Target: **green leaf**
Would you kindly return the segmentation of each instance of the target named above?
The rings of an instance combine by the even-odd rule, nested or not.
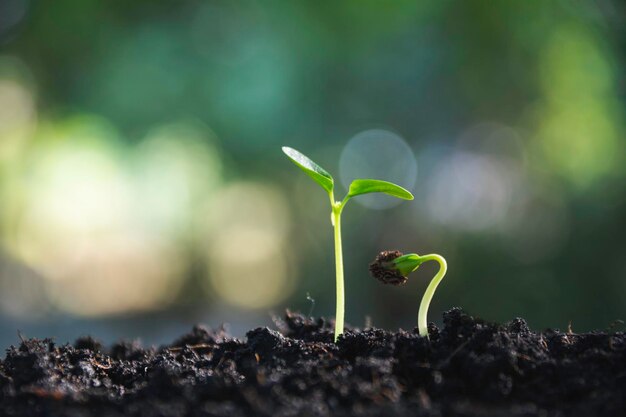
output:
[[[358,195],[370,193],[376,193],[378,192],[383,193],[402,199],[409,200],[413,200],[413,195],[405,189],[395,184],[385,181],[369,179],[357,179],[352,182],[349,188],[348,197],[352,197]]]
[[[397,258],[392,261],[396,268],[400,273],[402,275],[406,277],[410,273],[416,270],[423,262],[419,255],[413,253],[401,256]]]
[[[282,150],[294,163],[328,192],[330,193],[333,189],[334,181],[330,174],[310,159],[298,151],[292,148],[284,146]]]

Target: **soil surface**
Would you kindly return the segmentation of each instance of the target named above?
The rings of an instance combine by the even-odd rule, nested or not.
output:
[[[135,343],[118,343],[107,349],[91,338],[81,338],[72,345],[57,345],[51,340],[25,340],[17,347],[10,347],[0,365],[0,416],[287,416],[626,416],[626,337],[623,332],[578,334],[553,330],[538,333],[530,331],[524,320],[516,319],[504,325],[482,322],[455,308],[444,314],[443,330],[430,325],[430,340],[419,336],[416,331],[394,333],[379,329],[348,329],[336,344],[332,342],[332,323],[323,319],[314,320],[289,312],[277,325],[278,330],[259,328],[249,332],[245,340],[234,339],[223,331],[197,327],[170,345],[159,348],[144,348]]]

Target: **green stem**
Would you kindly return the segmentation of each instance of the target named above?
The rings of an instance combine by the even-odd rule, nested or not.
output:
[[[439,264],[439,270],[428,286],[421,301],[418,314],[418,326],[419,334],[422,336],[428,337],[427,319],[427,314],[430,303],[437,287],[445,275],[447,270],[447,264],[445,260],[442,256],[435,254],[430,254],[419,257],[422,263],[431,260],[437,261]]]
[[[344,317],[345,305],[344,282],[342,249],[341,230],[341,213],[343,206],[343,204],[334,203],[332,210],[332,219],[334,230],[335,258],[336,270],[336,310],[334,341],[336,342],[338,338],[344,331]]]

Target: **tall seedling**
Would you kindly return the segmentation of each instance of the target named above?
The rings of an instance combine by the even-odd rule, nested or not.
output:
[[[342,201],[336,201],[334,195],[334,179],[326,170],[298,151],[289,147],[282,147],[283,151],[292,161],[296,165],[323,188],[329,196],[331,207],[331,220],[334,230],[336,276],[336,314],[334,339],[337,340],[344,330],[344,320],[345,302],[342,245],[341,232],[341,214],[347,202],[353,197],[364,194],[373,193],[384,193],[405,200],[413,200],[413,196],[410,192],[399,186],[389,182],[371,179],[356,179],[350,184],[348,192]]]

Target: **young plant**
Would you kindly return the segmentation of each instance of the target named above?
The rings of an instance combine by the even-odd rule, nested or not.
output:
[[[384,193],[401,199],[412,200],[413,196],[410,192],[399,186],[389,182],[371,179],[356,179],[350,184],[348,192],[341,201],[336,201],[334,195],[334,179],[329,173],[303,154],[289,147],[282,147],[283,152],[302,170],[325,190],[330,198],[331,210],[331,223],[334,229],[335,258],[336,270],[336,314],[334,339],[337,340],[344,330],[344,317],[345,305],[344,282],[342,249],[341,230],[341,214],[347,202],[353,197],[364,194],[373,193]]]
[[[445,275],[447,270],[447,264],[445,260],[442,256],[435,254],[431,254],[420,256],[414,253],[404,255],[399,251],[383,251],[378,255],[373,263],[368,267],[373,277],[386,284],[399,285],[406,283],[408,274],[416,270],[422,263],[433,260],[439,263],[439,270],[428,286],[423,296],[419,307],[418,316],[418,329],[421,336],[428,337],[427,318],[428,309],[436,289],[439,284]]]

